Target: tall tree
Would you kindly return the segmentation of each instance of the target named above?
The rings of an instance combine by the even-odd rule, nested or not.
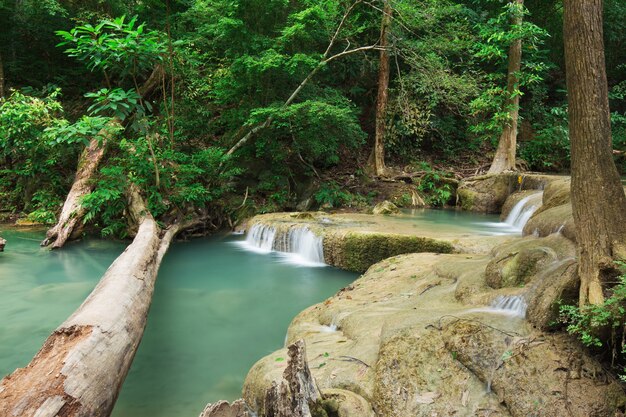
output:
[[[4,68],[2,56],[2,54],[0,51],[0,99],[4,98],[5,96],[5,92],[4,88],[5,82]]]
[[[521,69],[522,49],[522,37],[517,37],[512,42],[509,49],[508,60],[507,87],[505,104],[505,108],[509,113],[509,119],[502,131],[499,141],[498,147],[490,168],[488,173],[498,173],[515,168],[517,139],[517,132],[519,113],[519,101],[520,97],[519,90],[519,74]],[[514,27],[519,27],[522,25],[524,12],[524,0],[515,0],[514,7],[511,8],[512,12],[511,20]]]
[[[378,89],[376,109],[376,118],[375,141],[370,160],[374,173],[380,176],[385,174],[384,147],[384,139],[386,128],[386,116],[388,96],[390,72],[389,53],[388,49],[389,41],[389,33],[392,20],[393,9],[389,1],[385,0],[382,15],[380,42],[381,49],[380,54],[378,82]]]
[[[572,167],[572,204],[579,250],[580,304],[598,304],[604,301],[602,281],[614,271],[613,259],[626,259],[626,197],[612,157],[612,143],[603,36],[603,0],[564,0],[564,28],[566,77],[568,96]]]

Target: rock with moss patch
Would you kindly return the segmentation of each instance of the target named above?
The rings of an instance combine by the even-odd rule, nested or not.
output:
[[[381,215],[396,214],[400,212],[399,208],[394,204],[391,202],[386,200],[380,203],[376,204],[374,208],[372,210],[372,214],[377,215]]]
[[[600,416],[614,416],[625,403],[624,393],[618,382],[603,369],[601,365],[586,354],[580,345],[571,343],[571,339],[566,335],[532,334],[522,337],[507,333],[481,323],[459,320],[446,325],[442,332],[446,347],[456,360],[484,382],[493,391],[514,417],[531,416],[568,416],[577,417]]]
[[[453,253],[453,247],[450,242],[424,237],[394,234],[349,232],[345,234],[327,234],[324,240],[324,247],[325,261],[334,266],[357,272],[364,272],[372,265],[384,259],[402,254],[423,252],[446,253]]]

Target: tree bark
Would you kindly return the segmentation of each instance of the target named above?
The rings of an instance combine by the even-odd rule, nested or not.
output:
[[[113,138],[112,132],[122,127],[122,121],[114,117],[90,142],[80,156],[76,175],[72,186],[66,198],[57,224],[46,232],[46,237],[40,246],[49,246],[53,249],[61,248],[67,241],[80,235],[83,225],[82,221],[85,211],[82,207],[81,199],[94,189],[93,178],[105,153],[107,142]],[[164,70],[161,65],[157,65],[142,86],[136,89],[140,97],[146,97],[159,86]],[[158,178],[158,169],[155,162],[155,174]],[[147,142],[150,143],[150,137]]]
[[[47,231],[46,235],[46,239],[42,241],[41,246],[49,246],[53,249],[61,248],[65,244],[68,239],[78,236],[82,230],[83,225],[82,221],[85,211],[81,203],[82,199],[94,189],[93,178],[96,173],[105,152],[107,141],[112,139],[112,131],[121,126],[121,121],[115,117],[98,133],[97,137],[91,139],[89,145],[85,148],[80,156],[76,175],[70,191],[67,196],[58,220],[57,224]]]
[[[505,102],[505,109],[509,109],[509,120],[504,127],[500,137],[497,150],[488,173],[500,173],[506,170],[515,170],[517,133],[519,113],[519,94],[515,92],[519,89],[519,73],[521,68],[522,48],[522,39],[515,39],[510,46],[508,57],[507,88],[507,96]],[[511,19],[513,26],[518,26],[522,24],[523,20],[523,14],[524,0],[515,0],[515,4],[518,5]]]
[[[3,61],[2,53],[0,51],[0,99],[4,98],[5,96],[5,77]]]
[[[131,187],[129,195],[134,216],[141,219],[139,231],[132,243],[114,262],[93,291],[69,319],[53,332],[27,367],[18,369],[0,382],[0,415],[28,417],[102,417],[109,416],[113,407],[142,337],[160,263],[173,237],[180,228],[177,224],[162,232],[147,210],[135,187]]]
[[[572,174],[571,195],[579,255],[579,272],[581,283],[579,302],[581,306],[588,303],[597,304],[604,302],[603,277],[614,271],[613,259],[624,259],[626,255],[626,197],[616,168],[612,158],[612,143],[602,26],[603,0],[564,0],[564,30],[566,75],[568,98],[569,131],[571,144],[571,168]]]
[[[385,159],[384,138],[386,130],[386,114],[388,99],[388,90],[390,75],[390,70],[389,53],[387,49],[389,42],[389,32],[392,20],[392,16],[393,10],[389,1],[385,1],[384,4],[381,27],[380,43],[381,49],[380,54],[376,116],[376,126],[374,147],[370,158],[373,170],[378,176],[383,176],[386,170],[385,163]]]

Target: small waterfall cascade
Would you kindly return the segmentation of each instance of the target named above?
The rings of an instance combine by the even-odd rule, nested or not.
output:
[[[505,223],[516,229],[521,231],[535,211],[541,206],[542,202],[543,192],[539,191],[524,198],[517,203],[506,218]]]
[[[248,232],[246,239],[246,243],[249,247],[258,249],[259,252],[263,252],[267,253],[272,251],[276,234],[276,229],[272,227],[257,223],[252,226]]]
[[[280,231],[271,226],[258,223],[250,227],[246,239],[246,246],[261,252],[267,253],[273,251],[280,252],[286,255],[288,254],[287,259],[295,263],[303,264],[311,266],[320,265],[324,265],[323,239],[311,231],[308,227],[297,225],[292,226],[286,231]]]
[[[491,307],[492,311],[513,316],[518,317],[524,318],[526,316],[527,304],[523,296],[517,295],[515,296],[499,296],[492,302]]]

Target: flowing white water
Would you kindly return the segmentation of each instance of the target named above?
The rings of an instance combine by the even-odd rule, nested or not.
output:
[[[318,236],[305,226],[292,226],[287,233],[280,233],[273,227],[261,224],[254,224],[249,230],[243,246],[251,250],[258,252],[267,253],[273,251],[278,252],[286,262],[307,266],[325,266],[323,250],[323,239]]]
[[[276,229],[272,227],[260,224],[255,224],[250,229],[246,238],[245,243],[248,248],[260,253],[268,253],[272,251],[276,233]]]
[[[524,318],[526,316],[527,304],[523,296],[499,296],[492,302],[490,310],[497,313],[511,315],[511,316]]]
[[[513,208],[507,217],[505,223],[518,230],[521,231],[534,213],[541,205],[542,203],[543,192],[537,192],[526,197],[519,201]]]

